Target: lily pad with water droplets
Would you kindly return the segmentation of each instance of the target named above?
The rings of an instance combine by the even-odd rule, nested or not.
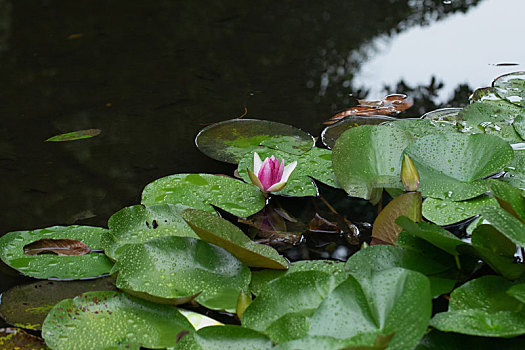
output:
[[[116,284],[118,288],[140,297],[163,303],[181,304],[194,299],[203,306],[213,309],[235,311],[237,300],[239,292],[248,287],[250,279],[250,271],[245,265],[224,249],[194,238],[169,236],[155,238],[142,244],[129,244],[121,247],[119,256],[112,273],[118,272]]]
[[[318,196],[318,191],[316,186],[311,177],[330,186],[334,187],[338,187],[332,168],[332,154],[329,150],[318,148],[313,148],[310,151],[299,156],[295,156],[282,152],[277,152],[268,148],[264,148],[257,151],[261,158],[264,159],[273,155],[281,161],[284,159],[285,165],[297,160],[297,165],[284,188],[276,193],[280,195],[285,195],[298,197],[305,196]],[[246,168],[253,170],[253,154],[248,154],[239,162],[238,173],[246,182],[251,183]]]
[[[300,271],[287,274],[269,283],[264,287],[256,298],[245,311],[241,320],[244,327],[251,328],[269,335],[270,338],[278,343],[299,338],[306,335],[306,317],[312,314],[323,300],[340,282],[338,278],[330,273],[318,271]]]
[[[512,149],[507,142],[496,136],[483,134],[470,135],[447,133],[442,133],[423,137],[407,147],[405,151],[412,160],[420,175],[420,189],[423,196],[458,201],[473,198],[483,193],[488,189],[486,181],[480,179],[502,170],[504,166],[511,162],[514,155]]]
[[[499,77],[494,80],[492,84],[495,89],[497,94],[508,101],[523,107],[525,107],[525,72],[515,72],[506,74]]]
[[[387,270],[366,274],[351,276],[336,288],[326,297],[310,319],[308,335],[329,336],[342,339],[350,338],[363,333],[395,334],[389,344],[388,349],[412,349],[425,333],[432,309],[429,281],[425,276],[417,272],[401,268],[393,268]]]
[[[133,297],[120,292],[104,291],[85,293],[73,299],[66,299],[57,304],[49,313],[43,325],[42,335],[50,348],[58,350],[67,350],[71,349],[84,350],[116,348],[138,349],[142,346],[148,348],[164,348],[175,345],[180,332],[194,332],[193,327],[177,308],[169,305],[161,305]]]
[[[241,217],[247,217],[261,210],[265,205],[265,198],[261,191],[253,185],[225,176],[220,176],[208,174],[176,174],[158,179],[147,185],[143,191],[142,196],[142,203],[148,206],[165,203],[174,204],[182,204],[194,208],[214,212],[212,204],[234,215]]]
[[[525,225],[524,223],[502,208],[498,206],[491,206],[489,205],[481,208],[480,213],[483,217],[486,220],[506,237],[515,244],[521,247],[525,247]]]
[[[195,209],[187,209],[181,215],[201,239],[207,242],[224,248],[241,261],[248,266],[253,267],[276,269],[288,269],[288,263],[274,248],[261,244],[255,243],[236,226],[228,221],[208,212]]]
[[[497,200],[489,196],[483,195],[481,196],[467,200],[454,202],[454,201],[431,198],[425,199],[422,206],[422,215],[428,220],[438,225],[450,225],[480,214],[481,208],[486,205],[497,205]]]
[[[53,254],[25,255],[23,246],[43,238],[62,239],[73,239],[83,242],[93,250],[98,250],[102,248],[100,243],[101,237],[107,230],[103,228],[84,226],[54,226],[49,228],[27,231],[17,231],[8,233],[0,238],[0,257],[6,264],[28,276],[39,278],[77,279],[100,276],[109,272],[113,265],[106,255],[97,251],[85,255],[71,256],[60,256]]]
[[[450,297],[449,310],[435,315],[430,322],[430,325],[442,331],[489,337],[510,337],[525,334],[525,314],[522,310],[523,304],[511,296],[507,294],[507,290],[513,286],[511,282],[499,276],[489,275],[470,281],[453,291]]]
[[[182,205],[162,204],[147,207],[143,205],[137,205],[124,208],[111,216],[108,222],[109,231],[105,232],[102,237],[101,242],[106,255],[115,260],[118,255],[118,248],[126,244],[133,243],[142,243],[156,237],[167,236],[177,236],[199,238],[180,216],[180,212],[188,207]]]
[[[203,328],[194,333],[190,333],[182,337],[176,346],[169,349],[176,350],[181,350],[186,349],[199,350],[218,349],[241,350],[249,349],[258,350],[272,349],[272,341],[265,335],[253,330],[235,325],[225,325],[223,326],[215,326]]]
[[[436,122],[450,122],[455,124],[459,120],[458,115],[462,108],[443,108],[431,111],[424,114],[421,118],[422,119],[430,120]]]
[[[116,290],[113,279],[109,277],[82,281],[41,281],[29,284],[16,286],[2,293],[0,308],[0,314],[5,321],[11,324],[24,328],[34,330],[41,330],[42,323],[50,310],[59,302],[67,298],[72,298],[82,293],[89,291]]]
[[[199,132],[195,140],[197,147],[205,154],[211,158],[226,162],[237,164],[240,159],[247,153],[251,153],[260,146],[265,146],[275,150],[281,151],[296,155],[299,155],[308,151],[314,146],[314,140],[311,135],[299,129],[289,125],[266,120],[246,119],[234,119],[214,124],[205,128]]]
[[[508,183],[514,187],[518,188],[525,191],[525,150],[519,151],[514,151],[514,158],[510,164],[503,170],[507,173],[500,179]]]
[[[399,129],[380,125],[376,126],[364,125],[349,130],[342,134],[333,149],[333,166],[336,178],[341,186],[349,195],[369,200],[374,204],[378,202],[383,188],[403,188],[400,180],[401,158],[403,151],[413,140],[408,132]]]

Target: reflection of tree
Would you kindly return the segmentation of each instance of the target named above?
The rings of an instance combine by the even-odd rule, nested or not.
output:
[[[142,186],[156,178],[178,172],[226,172],[232,168],[209,160],[194,147],[193,139],[202,124],[239,116],[247,105],[249,117],[274,120],[296,125],[317,135],[322,128],[321,123],[336,110],[347,106],[347,93],[360,94],[351,88],[352,77],[366,59],[367,45],[376,37],[402,31],[414,25],[423,25],[455,11],[466,11],[482,0],[454,0],[450,6],[439,0],[413,1],[409,0],[265,1],[133,1],[125,0],[61,1],[0,0],[11,5],[10,19],[11,29],[8,50],[3,53],[0,69],[0,92],[3,140],[0,144],[0,161],[2,182],[10,185],[2,187],[2,201],[9,204],[2,214],[3,231],[69,223],[79,218],[96,217],[81,222],[104,226],[109,215],[123,206],[138,203]],[[41,142],[54,134],[88,128],[100,128],[103,134],[93,139],[65,144],[45,144]],[[76,32],[83,35],[71,38]]]

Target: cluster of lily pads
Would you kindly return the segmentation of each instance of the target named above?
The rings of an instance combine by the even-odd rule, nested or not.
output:
[[[522,260],[525,235],[525,71],[498,77],[491,87],[475,91],[467,108],[432,111],[417,119],[399,119],[382,116],[348,116],[322,132],[324,148],[316,147],[314,137],[292,126],[262,120],[236,119],[212,125],[202,130],[195,140],[199,149],[210,157],[237,165],[236,177],[187,173],[158,178],[143,189],[141,204],[123,208],[109,218],[108,227],[58,226],[38,230],[9,232],[0,238],[0,259],[24,275],[45,280],[3,292],[0,313],[10,325],[40,331],[46,348],[67,349],[165,348],[170,349],[408,349],[517,348],[525,348],[525,270]],[[290,263],[273,247],[255,242],[233,221],[220,216],[220,212],[246,220],[265,209],[269,196],[309,197],[318,195],[318,182],[375,204],[384,202],[385,192],[393,199],[380,211],[373,225],[372,240],[346,261],[304,260]],[[23,331],[13,331],[0,337],[0,344],[19,341]],[[461,239],[446,229],[460,223],[466,227],[467,239]],[[230,325],[203,315],[229,314]],[[273,187],[260,169],[277,173]],[[295,168],[283,171],[284,164],[295,164]]]

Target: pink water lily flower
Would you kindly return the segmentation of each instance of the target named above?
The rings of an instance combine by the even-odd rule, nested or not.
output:
[[[257,152],[254,152],[254,170],[248,169],[248,173],[251,180],[254,185],[261,189],[264,193],[281,191],[285,187],[290,176],[298,163],[295,161],[285,166],[283,158],[280,163],[279,160],[272,155],[271,157],[267,157],[263,162]]]

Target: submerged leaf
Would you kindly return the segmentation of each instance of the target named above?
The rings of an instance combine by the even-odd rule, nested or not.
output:
[[[45,343],[43,339],[27,333],[21,329],[17,328],[0,328],[0,347],[5,350],[47,350],[48,348]]]
[[[64,256],[83,255],[87,254],[91,252],[91,248],[87,245],[81,241],[72,239],[61,239],[43,238],[25,245],[23,248],[26,255],[33,255],[49,253],[53,253],[60,256]]]
[[[54,136],[44,141],[51,141],[56,142],[71,141],[83,139],[90,138],[97,136],[101,133],[101,129],[89,129],[85,130],[81,130],[62,134]]]

